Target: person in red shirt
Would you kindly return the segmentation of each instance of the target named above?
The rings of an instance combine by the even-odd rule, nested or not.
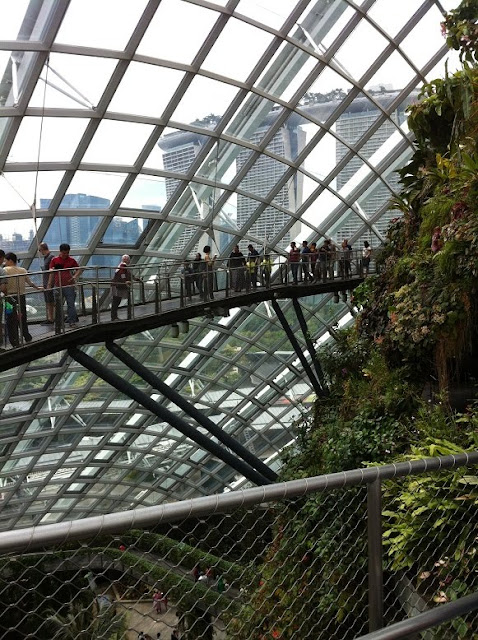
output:
[[[66,299],[67,306],[67,321],[72,329],[77,327],[78,318],[75,305],[76,293],[76,281],[80,274],[81,270],[76,260],[69,255],[70,251],[70,245],[66,243],[62,243],[59,248],[60,255],[52,259],[50,263],[50,274],[48,282],[48,289],[54,288],[55,300],[55,308],[62,313],[63,304]]]

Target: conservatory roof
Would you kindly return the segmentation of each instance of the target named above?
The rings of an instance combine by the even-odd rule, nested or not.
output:
[[[443,74],[448,53],[440,29],[443,11],[456,7],[456,1],[404,0],[391,6],[388,0],[17,0],[4,12],[0,26],[0,247],[17,253],[24,267],[39,269],[38,243],[45,240],[55,252],[60,241],[68,242],[81,265],[117,265],[122,254],[128,253],[136,265],[156,265],[170,259],[185,259],[211,243],[214,253],[227,257],[235,244],[285,253],[291,240],[348,239],[356,249],[366,240],[378,247],[392,216],[387,202],[397,189],[396,171],[413,153],[405,112],[423,83]],[[0,530],[54,522],[228,490],[245,482],[231,468],[69,358],[64,351],[2,373],[0,429],[2,434]],[[190,322],[189,332],[173,338],[165,327],[127,337],[120,345],[271,467],[278,468],[280,450],[294,440],[294,424],[309,411],[313,390],[291,345],[268,302],[213,319],[200,317]],[[350,307],[326,294],[300,300],[315,345],[330,340],[330,328],[349,322]],[[160,396],[99,344],[82,348],[94,358],[188,420],[179,409]],[[279,302],[294,332],[299,325],[289,300]]]

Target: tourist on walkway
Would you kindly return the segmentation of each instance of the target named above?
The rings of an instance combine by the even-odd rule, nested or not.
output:
[[[245,270],[246,260],[238,245],[236,245],[231,253],[229,257],[229,265],[230,273],[231,289],[238,292],[243,290],[245,282]]]
[[[50,325],[54,323],[54,298],[53,291],[48,287],[50,263],[54,256],[52,252],[50,251],[47,243],[43,242],[39,244],[39,252],[43,258],[43,263],[42,267],[43,271],[43,279],[44,295],[46,311],[46,320],[41,324]]]
[[[25,342],[31,342],[32,338],[28,328],[25,289],[26,284],[38,290],[43,289],[31,280],[27,274],[27,270],[22,267],[17,266],[17,257],[15,253],[11,252],[5,254],[5,267],[3,268],[6,278],[1,286],[2,290],[5,294],[5,318],[9,341],[14,348],[20,346],[19,331],[19,326],[21,326],[22,337]]]
[[[341,249],[340,264],[339,268],[340,276],[344,278],[349,278],[351,274],[351,262],[352,248],[347,239],[342,240]]]
[[[302,243],[302,247],[300,251],[300,257],[302,276],[304,283],[308,282],[310,278],[310,249],[308,245],[308,241],[304,240]]]
[[[259,252],[254,248],[252,244],[249,244],[248,246],[247,265],[251,284],[253,288],[257,288],[258,272],[260,261]]]
[[[129,268],[130,262],[130,255],[124,254],[113,276],[112,283],[112,294],[111,317],[113,321],[118,320],[118,309],[122,300],[128,300],[130,295],[130,287],[133,276]]]
[[[367,276],[369,272],[369,267],[371,258],[372,250],[372,249],[369,244],[368,241],[364,241],[364,245],[362,255],[362,263],[364,271],[364,274]]]
[[[293,284],[298,284],[298,275],[300,255],[300,250],[294,241],[290,243],[290,248],[288,260],[290,266]]]
[[[60,252],[59,256],[53,258],[50,263],[50,276],[48,282],[48,289],[54,287],[55,303],[56,313],[61,315],[56,319],[59,325],[61,322],[63,312],[63,304],[66,299],[67,307],[67,321],[72,329],[77,327],[78,318],[75,305],[76,293],[76,280],[82,272],[76,260],[70,256],[70,245],[66,243],[62,243],[59,248]]]
[[[203,279],[205,268],[205,264],[201,257],[201,253],[198,252],[192,262],[192,268],[194,276],[194,283],[200,296],[204,295],[203,294]]]
[[[271,280],[272,261],[269,253],[264,254],[261,266],[261,275],[262,285],[269,289]]]
[[[183,294],[190,301],[192,300],[195,278],[192,266],[189,261],[184,261],[183,265],[181,269],[181,275],[183,279],[183,285],[184,287]]]
[[[318,257],[316,278],[321,280],[325,282],[326,281],[330,263],[332,250],[331,247],[331,240],[326,238],[318,251]]]
[[[206,245],[203,250],[204,254],[204,260],[206,268],[205,271],[205,276],[203,282],[203,297],[204,301],[213,300],[214,298],[214,269],[215,263],[217,256],[211,257],[211,247],[208,245]]]
[[[312,281],[316,281],[316,270],[318,258],[317,242],[312,242],[309,248],[310,248],[309,261],[310,259],[310,274]]]

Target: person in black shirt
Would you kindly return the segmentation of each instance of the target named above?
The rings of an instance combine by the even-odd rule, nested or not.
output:
[[[245,284],[244,271],[244,267],[246,263],[243,253],[240,250],[238,245],[236,245],[229,257],[229,265],[231,281],[231,289],[237,292],[242,290]]]

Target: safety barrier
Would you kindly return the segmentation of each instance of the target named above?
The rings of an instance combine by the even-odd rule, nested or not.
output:
[[[90,629],[96,637],[134,639],[141,633],[169,638],[173,629],[178,629],[177,637],[252,640],[286,639],[349,640],[428,611],[437,611],[439,626],[419,637],[429,639],[476,638],[478,615],[461,608],[451,622],[437,609],[441,604],[470,596],[477,591],[476,555],[477,511],[476,495],[478,452],[461,454],[360,469],[72,521],[0,533],[0,592],[3,604],[0,613],[0,639],[16,637],[61,638]],[[54,516],[45,504],[45,521]],[[397,635],[371,635],[375,638],[402,637]],[[424,629],[417,617],[416,629]]]
[[[37,289],[28,287],[23,274],[3,277],[3,289],[8,292],[0,300],[0,316],[4,317],[0,325],[0,348],[23,346],[33,338],[64,333],[81,325],[108,323],[119,318],[130,320],[148,314],[159,314],[163,311],[195,305],[212,300],[217,295],[229,299],[239,293],[290,285],[303,286],[320,283],[345,283],[367,275],[360,251],[336,252],[314,262],[307,259],[291,264],[285,256],[271,253],[266,256],[259,256],[255,264],[248,263],[240,264],[237,259],[216,259],[212,268],[207,268],[204,261],[167,261],[160,264],[128,267],[130,279],[124,283],[113,282],[116,269],[111,267],[81,267],[76,281],[69,286],[62,285],[62,277],[55,275],[76,270],[55,270],[54,286],[43,288],[45,272],[29,272],[28,277]]]

